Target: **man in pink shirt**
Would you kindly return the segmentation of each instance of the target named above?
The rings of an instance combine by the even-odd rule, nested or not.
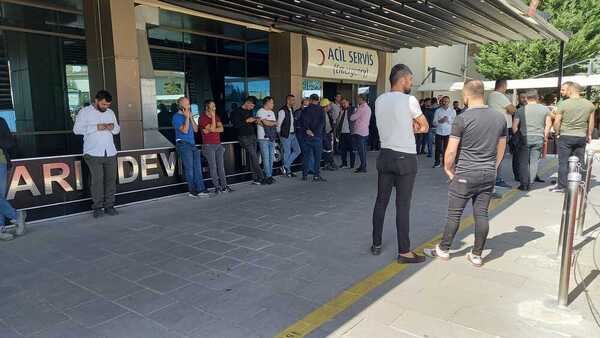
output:
[[[353,123],[352,136],[355,148],[358,152],[361,163],[355,173],[367,173],[367,162],[366,155],[369,132],[369,126],[371,115],[371,109],[367,101],[367,95],[361,93],[358,97],[358,107],[355,112],[355,113],[350,116],[350,119]]]

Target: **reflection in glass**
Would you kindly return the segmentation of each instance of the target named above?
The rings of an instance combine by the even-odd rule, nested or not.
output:
[[[322,97],[322,83],[320,80],[306,79],[304,80],[303,81],[303,90],[302,94],[303,98],[307,98],[311,96],[309,95],[316,94]]]

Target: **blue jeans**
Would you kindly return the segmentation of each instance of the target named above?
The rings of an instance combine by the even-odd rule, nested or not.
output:
[[[424,134],[422,140],[422,144],[418,145],[419,150],[420,150],[424,151],[426,147],[427,151],[427,153],[430,157],[433,153],[433,141],[435,137],[435,131],[428,131],[430,132]]]
[[[284,167],[286,170],[286,172],[291,172],[291,165],[294,161],[301,153],[300,146],[298,140],[294,134],[290,134],[288,138],[281,137],[284,153]]]
[[[367,150],[368,136],[362,136],[357,134],[353,134],[352,137],[353,137],[355,149],[357,150],[361,163],[359,167],[358,166],[358,170],[367,170],[367,160],[366,156]]]
[[[315,177],[320,175],[320,165],[322,153],[322,139],[318,137],[307,138],[308,137],[303,140],[304,149],[302,150],[303,156],[303,177],[307,176],[310,171],[312,171]]]
[[[6,199],[7,179],[8,169],[6,164],[0,164],[0,213],[3,217],[0,217],[0,226],[5,226],[5,218],[13,220],[17,218],[16,211]]]
[[[196,146],[185,142],[180,141],[176,143],[176,150],[183,164],[183,168],[187,182],[189,191],[191,193],[197,193],[202,192],[206,189],[203,180],[201,161],[201,155]]]
[[[261,153],[263,167],[266,177],[272,177],[273,164],[274,158],[274,141],[266,139],[259,139],[258,141]]]

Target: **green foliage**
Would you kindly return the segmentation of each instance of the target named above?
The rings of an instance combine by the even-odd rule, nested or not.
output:
[[[475,58],[478,71],[485,77],[491,79],[505,78],[518,79],[527,78],[557,68],[557,63],[559,52],[559,41],[536,40],[534,41],[520,41],[485,44],[481,46],[479,54]],[[545,11],[551,15],[550,23],[560,30],[573,33],[565,47],[565,65],[570,62],[577,61],[592,57],[600,53],[600,0],[540,0],[539,10]],[[579,72],[583,70],[575,68],[567,70],[566,74]]]

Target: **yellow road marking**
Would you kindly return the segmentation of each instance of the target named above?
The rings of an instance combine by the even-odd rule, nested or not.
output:
[[[409,264],[400,264],[393,262],[379,270],[340,293],[331,300],[310,313],[302,319],[287,328],[273,338],[298,338],[307,335],[344,311],[370,292],[409,267]],[[519,189],[512,189],[503,195],[501,199],[494,199],[490,204],[489,211],[492,212],[518,193]],[[439,234],[431,240],[418,246],[414,251],[418,253],[422,253],[424,248],[432,247],[441,240],[442,234]],[[458,231],[461,232],[474,224],[474,217],[471,215],[462,219]],[[539,171],[544,173],[556,165],[556,161],[549,161],[550,162]]]

